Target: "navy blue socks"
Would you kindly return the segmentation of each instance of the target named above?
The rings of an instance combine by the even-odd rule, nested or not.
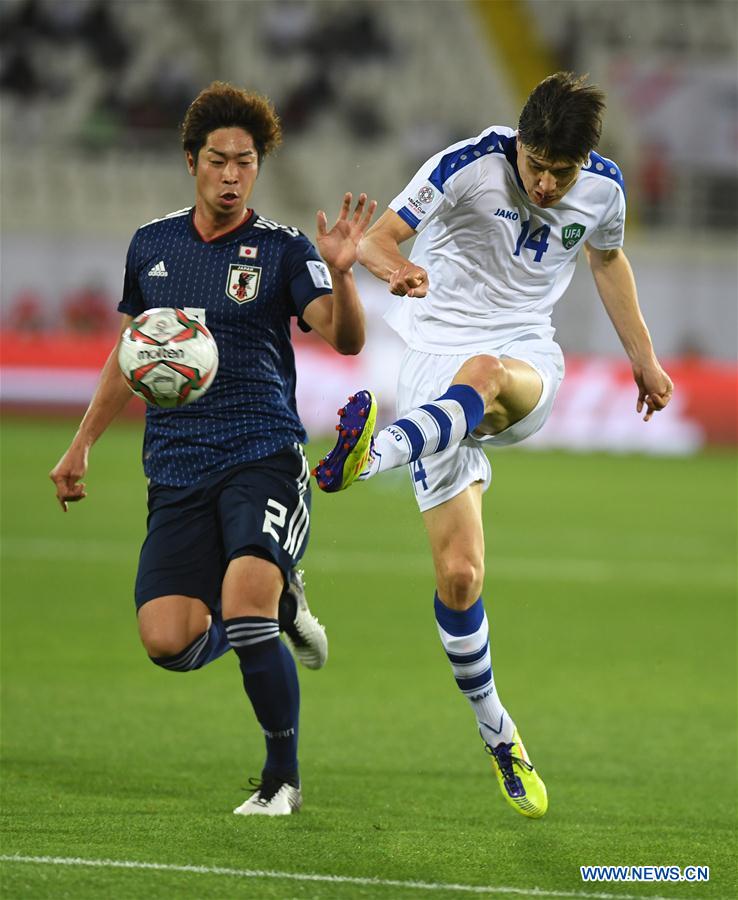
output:
[[[299,710],[299,686],[295,664],[291,654],[279,638],[278,620],[264,617],[249,616],[229,619],[224,622],[229,641],[239,659],[245,689],[265,736],[267,755],[264,772],[284,780],[297,781],[298,765],[297,753]]]
[[[150,657],[155,664],[173,671],[189,671],[198,669],[221,656],[231,648],[229,643],[222,620],[213,616],[210,627],[175,656],[165,657]]]

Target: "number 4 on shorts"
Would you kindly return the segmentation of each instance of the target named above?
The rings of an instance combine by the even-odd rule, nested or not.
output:
[[[417,459],[413,464],[413,478],[416,483],[422,483],[423,490],[428,490],[427,475],[422,463],[422,459]]]

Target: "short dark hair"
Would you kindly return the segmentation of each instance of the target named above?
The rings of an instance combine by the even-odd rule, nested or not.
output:
[[[518,136],[522,143],[549,160],[581,161],[598,145],[602,130],[602,117],[605,107],[605,96],[600,87],[586,83],[587,76],[578,76],[570,72],[559,72],[546,78],[535,87],[528,98],[521,113],[518,126]]]
[[[267,97],[241,89],[223,81],[214,81],[198,95],[188,108],[181,126],[182,145],[184,150],[191,152],[196,162],[200,150],[204,145],[208,134],[220,128],[239,127],[251,134],[260,161],[281,143],[281,126],[279,118],[272,104]]]

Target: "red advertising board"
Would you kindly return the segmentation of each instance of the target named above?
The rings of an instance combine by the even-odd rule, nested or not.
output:
[[[567,373],[548,424],[525,444],[530,446],[666,453],[690,453],[706,445],[738,445],[738,364],[693,357],[670,360],[664,363],[675,383],[675,396],[668,409],[645,425],[635,413],[636,391],[627,361],[609,358],[567,357]],[[99,372],[115,341],[115,335],[26,334],[6,330],[0,334],[0,400],[5,408],[26,409],[83,408],[92,396]],[[333,429],[335,407],[348,392],[370,386],[378,394],[385,422],[394,416],[393,384],[401,356],[384,348],[380,362],[370,348],[357,357],[342,357],[317,342],[296,336],[298,379],[298,406],[311,434],[327,434]],[[140,413],[144,405],[137,401],[129,408]]]

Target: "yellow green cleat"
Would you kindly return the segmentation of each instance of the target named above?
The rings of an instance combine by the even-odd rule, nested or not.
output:
[[[548,799],[545,785],[532,764],[516,728],[513,735],[513,741],[509,743],[500,743],[493,747],[485,743],[485,748],[491,758],[493,767],[502,793],[509,804],[523,815],[532,818],[540,818],[546,813],[548,806]]]
[[[373,394],[367,390],[362,390],[350,397],[346,405],[338,410],[339,422],[336,429],[339,433],[336,445],[318,464],[312,471],[317,480],[319,488],[326,492],[335,492],[349,487],[360,475],[367,465],[372,448],[374,430],[377,414],[377,404]]]

